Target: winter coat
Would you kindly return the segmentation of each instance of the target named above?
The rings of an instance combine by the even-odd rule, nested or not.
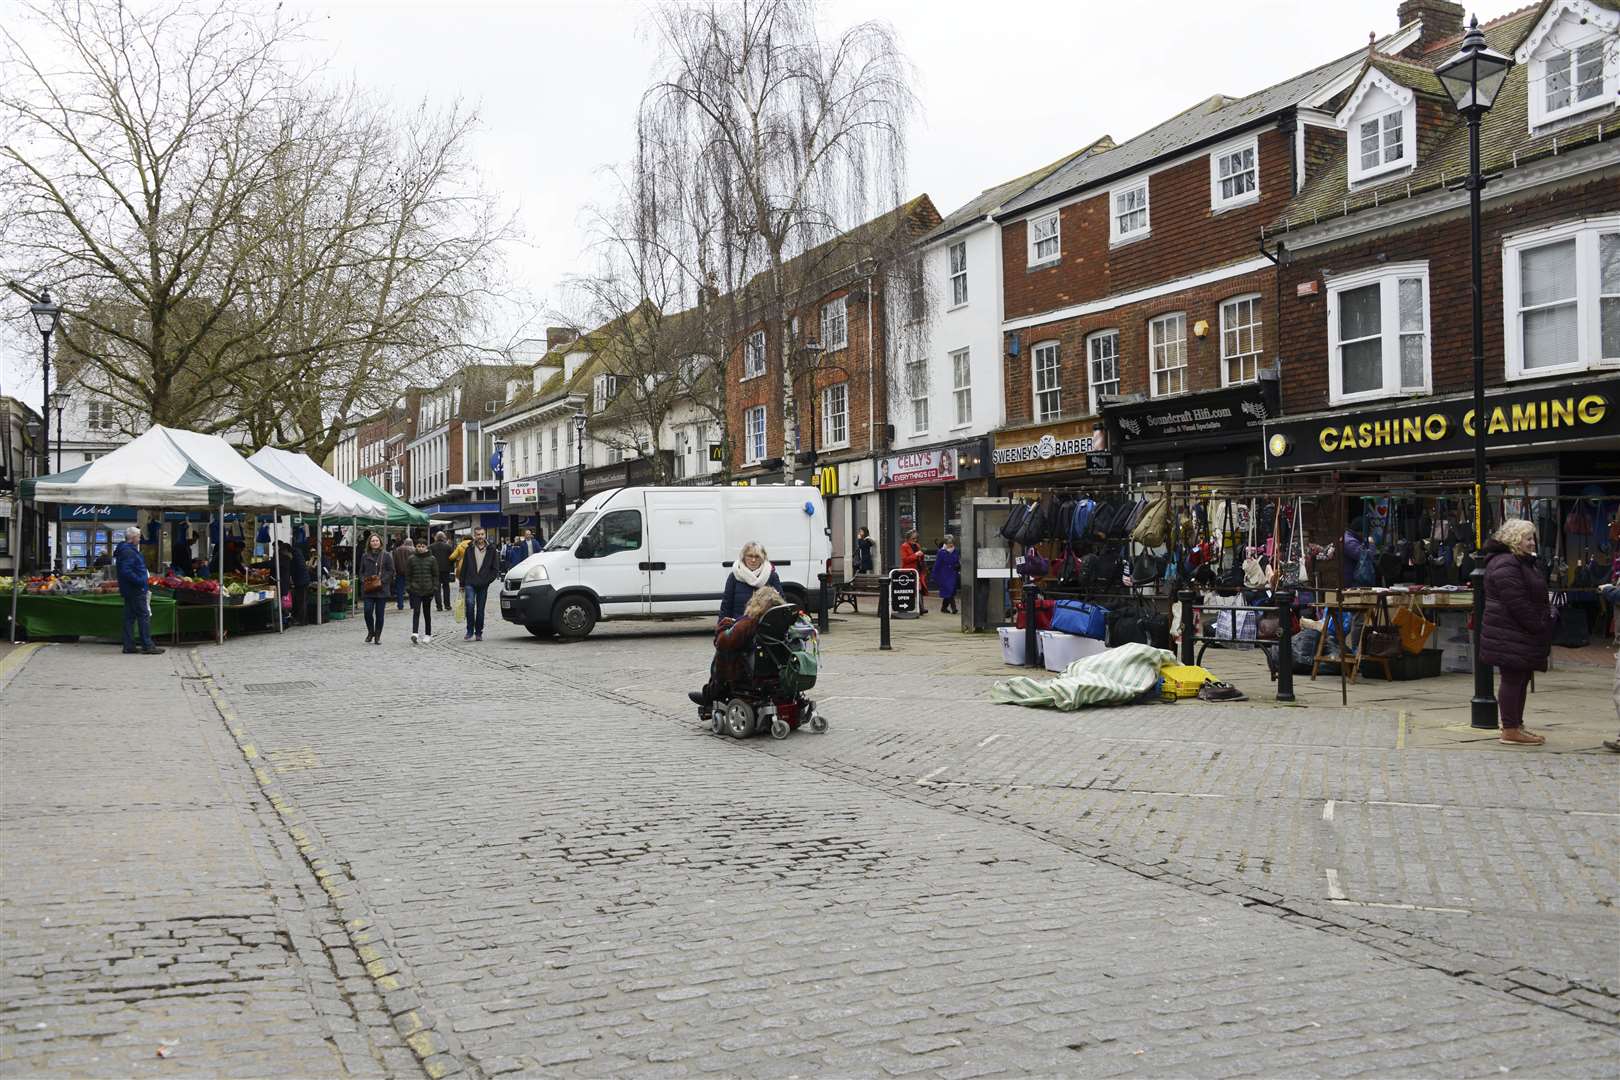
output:
[[[719,689],[745,682],[748,676],[748,662],[757,628],[756,619],[742,618],[721,626],[715,634],[715,655],[711,668],[711,682]]]
[[[741,619],[751,598],[756,591],[756,587],[743,582],[732,573],[727,576],[719,619]],[[774,570],[766,584],[781,593],[782,585],[779,576]]]
[[[290,578],[292,587],[296,588],[309,586],[311,582],[310,569],[307,562],[307,555],[301,547],[294,547],[289,562]]]
[[[928,585],[926,560],[919,545],[907,541],[902,543],[899,550],[901,567],[907,569],[914,569],[918,572],[919,592],[925,596],[928,592]]]
[[[476,544],[470,544],[464,552],[458,569],[457,580],[463,586],[486,586],[501,578],[501,564],[500,555],[495,546],[486,543],[482,564],[478,563],[478,550]]]
[[[407,589],[410,595],[418,597],[432,596],[437,592],[440,579],[437,559],[429,552],[412,555],[407,565]]]
[[[415,553],[413,545],[407,542],[399,545],[392,550],[392,557],[396,577],[405,577],[408,573],[408,566]]]
[[[445,541],[437,541],[430,545],[429,549],[438,563],[441,582],[450,580],[452,572],[451,561],[450,557],[452,549],[450,544]]]
[[[381,588],[365,590],[363,595],[374,597],[387,597],[392,594],[393,582],[395,576],[393,555],[389,552],[364,550],[360,556],[357,576],[363,588],[365,578],[374,576],[381,577]]]
[[[856,539],[857,552],[856,563],[856,573],[872,573],[874,564],[873,557],[874,541],[868,536]]]
[[[1537,566],[1533,557],[1516,555],[1494,538],[1484,545],[1483,552],[1486,558],[1484,618],[1480,644],[1480,660],[1498,667],[1546,671],[1554,625],[1549,610],[1546,578]]]
[[[933,570],[933,583],[941,599],[949,600],[955,596],[959,587],[960,561],[960,549],[942,547],[936,552]]]
[[[146,564],[138,546],[126,540],[118,543],[114,554],[120,593],[127,598],[136,597],[149,591],[149,577]]]

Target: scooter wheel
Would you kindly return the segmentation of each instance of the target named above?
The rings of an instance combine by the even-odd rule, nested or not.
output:
[[[725,734],[725,718],[720,710],[716,709],[711,714],[709,718],[709,723],[712,733],[716,735],[721,735]]]
[[[828,729],[828,723],[825,717],[818,713],[812,716],[810,723],[810,729],[813,733],[820,734],[826,733]]]
[[[756,721],[755,709],[745,701],[733,700],[726,706],[725,719],[725,731],[734,738],[745,739],[754,733]]]
[[[778,740],[785,739],[790,733],[792,729],[788,722],[779,717],[772,721],[770,731],[773,738]]]

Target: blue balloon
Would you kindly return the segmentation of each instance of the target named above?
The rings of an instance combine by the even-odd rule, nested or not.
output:
[[[814,516],[815,510],[813,502],[809,501],[806,501],[803,506],[803,510],[807,516]]]

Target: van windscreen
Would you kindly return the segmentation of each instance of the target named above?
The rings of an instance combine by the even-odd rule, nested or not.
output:
[[[576,539],[582,534],[596,516],[596,512],[577,512],[563,524],[543,550],[550,551],[570,549]]]

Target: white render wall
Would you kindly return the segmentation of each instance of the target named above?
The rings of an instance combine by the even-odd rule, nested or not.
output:
[[[924,272],[929,292],[930,318],[925,349],[929,360],[929,424],[926,432],[914,431],[912,409],[900,352],[891,341],[889,360],[897,367],[892,371],[889,422],[895,426],[894,451],[955,441],[988,433],[1003,425],[1005,413],[1002,378],[1002,344],[1001,245],[999,225],[982,221],[931,246],[924,253]],[[951,353],[968,348],[972,370],[970,423],[956,424]],[[967,244],[968,303],[952,308],[948,248],[956,243]]]

